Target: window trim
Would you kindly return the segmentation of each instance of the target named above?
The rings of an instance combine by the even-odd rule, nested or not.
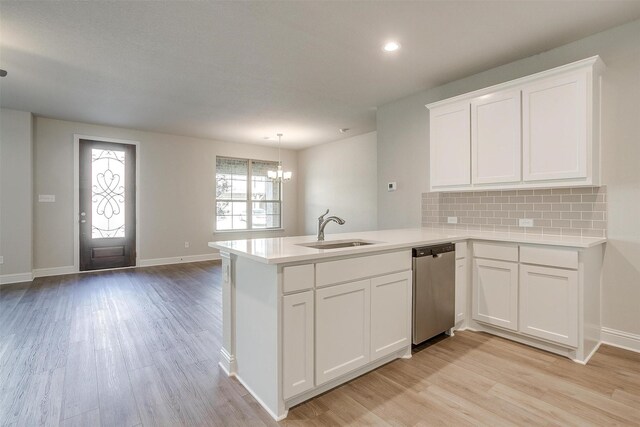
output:
[[[279,200],[252,200],[253,194],[251,186],[253,175],[252,170],[253,162],[264,162],[277,164],[277,161],[227,156],[220,156],[216,155],[216,166],[214,176],[214,180],[217,173],[217,164],[218,158],[232,160],[240,160],[248,162],[247,177],[247,198],[243,200],[225,199],[220,199],[214,195],[214,234],[241,233],[270,232],[275,231],[284,231],[283,196],[283,183],[279,181]],[[217,220],[217,203],[220,202],[243,202],[247,204],[247,212],[252,213],[247,215],[247,228],[243,229],[233,229],[219,230]],[[254,202],[279,203],[280,223],[279,227],[263,228],[253,228],[253,209],[252,205]]]

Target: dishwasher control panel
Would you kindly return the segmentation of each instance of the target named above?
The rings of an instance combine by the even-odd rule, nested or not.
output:
[[[441,245],[417,248],[413,248],[413,257],[418,257],[438,255],[439,254],[449,252],[455,252],[455,244],[451,243]]]

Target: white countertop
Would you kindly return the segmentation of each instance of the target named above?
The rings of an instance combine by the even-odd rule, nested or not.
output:
[[[443,243],[456,242],[471,239],[571,247],[576,248],[586,248],[605,243],[607,239],[573,236],[530,235],[519,233],[489,232],[457,230],[447,230],[428,228],[415,228],[346,233],[331,233],[326,236],[325,242],[355,239],[379,242],[375,244],[361,246],[331,249],[316,249],[297,245],[301,243],[312,243],[316,241],[316,235],[288,237],[247,239],[213,242],[209,242],[208,246],[224,252],[228,252],[269,264],[276,264],[368,253]]]

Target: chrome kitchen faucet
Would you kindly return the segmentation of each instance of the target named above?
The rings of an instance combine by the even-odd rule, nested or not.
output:
[[[345,220],[336,216],[331,216],[325,219],[324,217],[329,213],[329,208],[325,213],[318,218],[318,230],[317,241],[324,241],[324,230],[326,226],[329,222],[335,222],[340,225],[345,224]]]

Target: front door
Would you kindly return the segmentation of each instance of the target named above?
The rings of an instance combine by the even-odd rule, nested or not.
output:
[[[136,261],[135,199],[136,145],[96,141],[81,139],[79,143],[79,180],[80,264],[80,271],[133,266]]]

